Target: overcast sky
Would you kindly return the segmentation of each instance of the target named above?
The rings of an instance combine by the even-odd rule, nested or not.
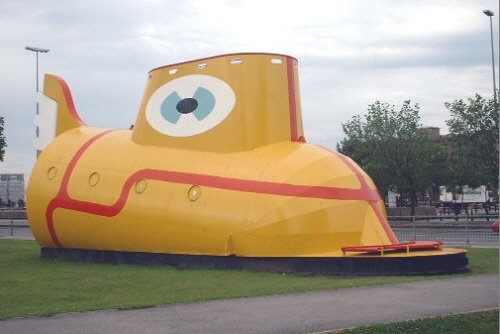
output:
[[[240,52],[271,52],[291,55],[298,59],[301,95],[305,134],[308,141],[332,148],[343,138],[342,125],[356,114],[363,114],[369,104],[379,100],[398,106],[407,98],[421,106],[421,116],[423,125],[440,127],[443,134],[448,132],[444,121],[450,116],[443,103],[479,94],[492,98],[492,76],[489,20],[482,12],[485,8],[494,11],[494,35],[498,36],[498,0],[433,1],[373,0],[338,1],[218,0],[80,1],[0,0],[0,114],[5,120],[8,145],[4,162],[0,162],[0,172],[23,172],[28,179],[35,160],[34,140],[35,88],[35,54],[25,50],[25,45],[51,49],[49,53],[40,55],[40,86],[44,72],[56,74],[64,78],[70,87],[81,118],[89,125],[114,128],[127,128],[134,123],[144,90],[148,71],[159,66],[221,54]],[[494,38],[498,88],[498,37]]]

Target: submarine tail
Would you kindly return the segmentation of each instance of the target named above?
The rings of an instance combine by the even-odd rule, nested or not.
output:
[[[35,147],[39,154],[55,137],[68,130],[85,125],[81,119],[74,105],[70,89],[63,79],[54,75],[46,74],[44,82],[44,93],[38,92],[37,100],[38,104],[38,111],[35,117],[35,122],[37,129],[35,143]]]

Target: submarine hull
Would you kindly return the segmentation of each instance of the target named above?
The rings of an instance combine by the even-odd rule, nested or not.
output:
[[[28,194],[28,216],[34,235],[43,247],[221,256],[232,255],[248,257],[342,256],[342,247],[359,245],[396,244],[397,240],[388,225],[383,210],[383,203],[371,180],[349,158],[311,144],[282,142],[268,145],[247,151],[221,155],[213,152],[199,152],[135,145],[130,138],[130,130],[115,131],[85,127],[81,127],[61,134],[42,152],[33,171]]]
[[[150,71],[143,100],[135,124],[128,130],[102,129],[86,125],[78,115],[67,84],[57,76],[45,75],[44,94],[39,94],[40,114],[36,116],[40,136],[36,140],[39,157],[33,169],[27,192],[27,213],[32,232],[46,257],[65,257],[84,261],[170,264],[182,267],[212,266],[222,268],[329,274],[402,274],[454,272],[467,270],[466,251],[444,248],[440,242],[401,244],[387,222],[383,200],[370,177],[350,157],[306,142],[303,131],[296,59],[286,55],[240,53],[207,58],[158,68]]]

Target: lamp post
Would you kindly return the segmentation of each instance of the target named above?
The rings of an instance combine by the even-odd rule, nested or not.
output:
[[[51,50],[36,47],[32,47],[28,46],[24,48],[27,49],[25,50],[31,51],[36,53],[36,91],[38,94],[39,89],[38,62],[38,54],[41,53],[47,53]],[[39,114],[38,101],[36,107],[36,113],[37,115]]]
[[[25,49],[36,53],[36,93],[38,96],[39,89],[39,72],[38,67],[39,69],[38,62],[38,54],[41,53],[48,53],[50,49],[46,49],[35,47],[26,46]],[[38,97],[37,95],[36,97],[36,115],[39,115],[39,108]],[[39,136],[39,128],[37,125],[36,130],[36,138],[40,137]],[[38,158],[41,152],[40,150],[37,150],[37,158]]]
[[[495,101],[497,100],[496,91],[496,82],[495,73],[494,54],[493,36],[492,19],[493,15],[494,17],[494,12],[490,10],[483,10],[484,14],[489,17],[490,21],[490,26],[491,46],[492,63],[493,77],[493,81],[494,97]]]

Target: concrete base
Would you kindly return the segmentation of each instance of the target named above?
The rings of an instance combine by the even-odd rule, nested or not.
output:
[[[468,262],[465,251],[459,252],[444,252],[438,255],[434,252],[430,255],[423,255],[416,253],[404,256],[383,256],[377,255],[334,257],[248,257],[169,254],[75,249],[57,248],[41,248],[41,256],[47,258],[59,258],[78,261],[117,264],[121,263],[145,265],[170,265],[182,268],[215,268],[235,270],[246,270],[280,272],[288,272],[337,275],[404,275],[453,273],[469,271]]]

